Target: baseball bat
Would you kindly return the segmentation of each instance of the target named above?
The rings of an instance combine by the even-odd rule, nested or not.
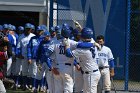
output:
[[[113,77],[111,77],[111,80],[113,88],[115,92],[116,93],[117,93],[116,89],[114,84]]]

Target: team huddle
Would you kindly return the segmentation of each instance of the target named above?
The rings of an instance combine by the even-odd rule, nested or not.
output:
[[[96,42],[94,41],[93,36],[93,30],[89,28],[82,28],[79,23],[75,22],[75,29],[69,25],[65,23],[61,26],[51,27],[49,31],[46,26],[42,25],[37,26],[35,31],[35,26],[27,22],[24,27],[19,26],[17,31],[15,26],[7,24],[0,26],[0,31],[4,34],[3,41],[8,42],[4,46],[5,50],[0,50],[0,53],[6,53],[8,57],[6,59],[6,73],[5,77],[13,79],[15,83],[12,88],[16,90],[19,86],[23,90],[29,90],[34,93],[38,93],[39,91],[47,93],[101,93],[102,88],[100,88],[100,82],[104,81],[103,84],[105,93],[110,93],[111,88],[111,84],[110,77],[114,77],[114,65],[113,56],[110,48],[104,45],[104,36],[100,35],[96,37]],[[6,89],[5,89],[1,78],[0,80],[0,92],[6,93]],[[12,48],[8,48],[9,44],[10,44]],[[13,51],[10,54],[9,51]],[[3,67],[0,65],[1,69]]]

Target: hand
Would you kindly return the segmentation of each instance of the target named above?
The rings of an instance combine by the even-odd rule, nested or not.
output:
[[[99,44],[95,42],[94,44],[97,48],[100,52],[101,50],[101,45],[99,45]]]
[[[52,74],[59,75],[59,70],[58,72],[57,68],[53,68],[50,70],[54,73]]]
[[[78,65],[76,65],[76,69],[79,71],[81,71],[81,67]]]
[[[113,77],[114,77],[115,73],[114,74],[114,69],[111,69],[110,72],[110,76]]]
[[[32,64],[32,60],[30,58],[28,61],[29,64]]]
[[[82,27],[78,21],[74,20],[73,21],[75,24],[75,26],[77,29],[78,27],[81,32],[82,28]]]

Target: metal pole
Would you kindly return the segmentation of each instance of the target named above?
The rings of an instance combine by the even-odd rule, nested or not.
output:
[[[129,51],[130,45],[130,24],[131,10],[131,0],[127,0],[127,25],[126,38],[126,56],[125,69],[125,91],[128,91],[128,87],[129,73],[129,56],[130,58],[129,54],[130,55]]]
[[[53,0],[50,0],[50,15],[49,18],[50,16],[49,20],[50,18],[49,23],[50,21],[49,26],[50,29],[53,25]]]

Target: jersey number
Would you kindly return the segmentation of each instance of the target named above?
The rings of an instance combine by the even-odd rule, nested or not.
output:
[[[95,47],[91,47],[90,50],[92,54],[92,57],[95,58]]]
[[[59,48],[60,49],[59,54],[65,54],[65,46],[60,45]]]

